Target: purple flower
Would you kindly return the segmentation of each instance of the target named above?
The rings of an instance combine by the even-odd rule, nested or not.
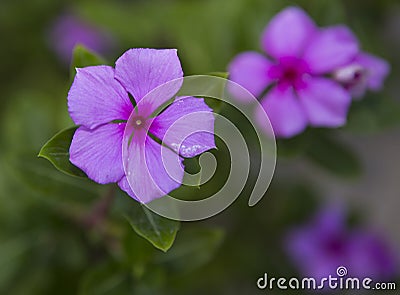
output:
[[[324,28],[318,28],[310,17],[302,10],[296,7],[289,7],[282,11],[271,20],[262,35],[261,41],[262,47],[267,56],[256,52],[244,52],[235,57],[229,66],[229,70],[231,79],[246,88],[254,95],[261,98],[261,103],[269,117],[275,133],[279,137],[291,137],[300,133],[309,125],[316,127],[338,127],[344,125],[351,100],[351,95],[339,82],[332,78],[332,75],[353,63],[358,62],[363,69],[371,70],[371,77],[368,81],[369,87],[376,89],[380,87],[384,70],[378,69],[372,64],[376,59],[365,58],[366,54],[359,54],[358,42],[350,30],[346,27],[341,25]],[[265,122],[260,122],[261,126],[265,126]],[[263,93],[270,87],[269,92]]]
[[[164,87],[156,89],[160,85],[183,76],[181,66],[176,50],[132,49],[123,54],[116,62],[115,69],[109,66],[95,66],[77,69],[77,73],[68,95],[68,105],[70,114],[75,123],[80,126],[73,137],[70,149],[70,161],[87,173],[89,178],[101,184],[117,182],[120,187],[132,197],[141,202],[147,202],[165,195],[181,185],[184,172],[182,163],[183,157],[193,157],[207,150],[215,147],[214,136],[214,117],[211,109],[205,104],[203,99],[190,97],[179,97],[162,112],[154,117],[155,111],[171,99],[180,88],[182,81],[178,79]],[[133,96],[136,106],[132,104],[129,95]],[[152,138],[162,141],[162,145]]]
[[[319,212],[309,223],[294,229],[286,236],[285,243],[285,247],[288,255],[303,275],[310,276],[319,279],[330,275],[335,276],[336,270],[339,266],[345,266],[348,270],[348,276],[361,278],[368,277],[375,279],[389,279],[394,277],[398,271],[397,258],[387,244],[383,237],[368,229],[358,228],[350,229],[346,223],[346,215],[343,207],[337,206],[328,206]]]
[[[61,61],[68,63],[71,61],[72,53],[73,49],[77,44],[81,44],[93,51],[102,54],[106,54],[112,47],[114,42],[110,34],[101,29],[82,20],[71,14],[63,14],[57,18],[52,25],[49,34],[49,39],[50,45]]]

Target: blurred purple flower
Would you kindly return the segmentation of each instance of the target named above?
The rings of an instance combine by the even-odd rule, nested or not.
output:
[[[278,14],[271,20],[262,35],[261,41],[262,47],[267,56],[253,51],[241,53],[229,64],[230,79],[245,87],[254,95],[261,98],[261,103],[268,115],[275,133],[279,137],[291,137],[300,133],[309,125],[317,127],[338,127],[344,125],[351,100],[351,94],[332,76],[335,72],[340,78],[340,71],[355,62],[364,70],[368,71],[372,68],[368,83],[369,88],[377,89],[381,86],[385,70],[376,68],[372,63],[377,61],[367,57],[371,57],[360,53],[357,39],[347,27],[341,25],[324,28],[318,28],[310,17],[302,9],[295,7],[289,7]],[[351,81],[339,81],[343,83],[355,82]],[[271,88],[265,95],[264,92],[270,87]],[[265,126],[265,121],[259,123]]]
[[[78,44],[81,44],[93,51],[100,54],[105,54],[109,52],[114,45],[114,41],[111,35],[107,32],[71,14],[63,14],[55,20],[50,29],[48,36],[51,47],[62,62],[69,63],[71,60],[73,48]]]
[[[285,248],[288,255],[300,271],[305,276],[309,276],[319,279],[330,275],[336,276],[336,269],[340,266],[345,266],[348,270],[348,276],[361,278],[368,277],[375,279],[389,279],[397,275],[398,269],[397,258],[387,243],[381,236],[370,230],[361,228],[349,228],[346,222],[346,215],[343,207],[337,206],[328,206],[322,210],[307,224],[298,227],[290,231],[286,237],[285,242]]]
[[[333,74],[334,79],[342,84],[345,88],[349,90],[353,97],[358,99],[362,97],[368,89],[374,91],[378,91],[382,89],[384,81],[390,71],[390,66],[388,62],[376,56],[366,53],[359,53],[350,64],[347,65],[336,70]]]
[[[172,80],[182,78],[183,74],[181,66],[176,50],[132,49],[123,54],[116,62],[115,69],[109,66],[94,66],[78,69],[76,76],[68,95],[68,105],[71,118],[79,127],[74,135],[70,149],[70,160],[93,180],[102,184],[115,182],[132,197],[141,202],[147,202],[165,195],[181,185],[184,173],[182,161],[184,157],[193,157],[207,150],[215,147],[214,136],[214,117],[211,109],[205,104],[203,99],[190,97],[179,97],[161,113],[155,117],[152,117],[155,111],[173,97],[179,89],[182,81],[177,80],[158,90],[151,92],[157,87]],[[156,142],[149,134],[163,141],[163,146]],[[129,94],[133,97],[137,106],[132,105]]]

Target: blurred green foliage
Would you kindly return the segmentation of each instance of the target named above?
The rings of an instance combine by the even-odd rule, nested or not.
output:
[[[6,0],[1,3],[0,16],[1,56],[0,83],[2,92],[0,106],[0,294],[205,294],[259,294],[255,282],[266,270],[276,276],[292,276],[296,273],[282,251],[282,237],[286,229],[306,219],[317,205],[318,199],[311,186],[299,177],[295,183],[274,179],[266,198],[254,208],[247,208],[246,192],[226,211],[207,221],[182,224],[172,248],[166,253],[155,248],[144,238],[155,233],[139,224],[131,223],[140,236],[136,234],[121,212],[118,204],[126,195],[108,196],[114,187],[98,185],[86,179],[74,178],[59,172],[48,162],[36,157],[43,144],[60,130],[74,125],[67,112],[66,96],[70,84],[69,69],[55,57],[46,35],[55,17],[67,10],[111,32],[118,41],[118,48],[106,58],[112,61],[130,47],[178,48],[185,74],[201,74],[218,71],[223,73],[233,56],[242,50],[259,50],[259,35],[271,17],[286,5],[301,5],[321,26],[344,22],[350,26],[360,38],[365,49],[388,59],[392,66],[392,74],[384,91],[353,104],[346,127],[333,131],[311,130],[291,140],[278,142],[279,155],[310,159],[335,174],[344,177],[360,175],[361,167],[356,156],[337,139],[337,133],[372,133],[399,125],[400,109],[397,100],[400,58],[397,47],[388,41],[399,36],[386,37],[388,18],[399,6],[396,0],[374,1],[304,0],[300,1],[232,0],[140,0],[94,1]],[[219,143],[220,150],[215,151],[221,173],[228,171],[227,157],[223,144]],[[216,190],[226,178],[222,175],[200,189],[209,192]],[[198,192],[197,188],[183,188],[176,193],[190,198]],[[170,224],[175,229],[166,244],[158,244],[158,248],[169,249],[175,237],[178,228]],[[137,217],[144,212],[130,212]],[[84,65],[81,58],[75,64]],[[284,294],[300,294],[288,291]]]

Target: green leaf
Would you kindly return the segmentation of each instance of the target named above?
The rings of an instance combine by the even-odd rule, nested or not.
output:
[[[168,251],[173,244],[177,233],[180,227],[180,222],[165,218],[153,212],[140,203],[134,200],[125,194],[120,193],[117,206],[122,210],[124,215],[136,233],[150,242],[155,247],[165,252]]]
[[[92,51],[86,48],[82,45],[76,45],[73,51],[72,62],[71,61],[70,73],[71,81],[72,81],[76,73],[76,68],[80,68],[89,66],[102,65],[103,65],[108,63],[101,57]]]
[[[229,73],[227,72],[211,72],[206,75],[208,75],[222,78],[227,79],[228,79],[229,75]]]
[[[356,133],[365,134],[377,132],[392,127],[400,125],[400,105],[398,101],[387,97],[381,97],[370,94],[362,100],[353,103],[348,116],[348,121],[344,129],[351,132]]]
[[[297,156],[303,154],[309,147],[311,143],[312,139],[312,130],[308,129],[307,128],[304,132],[292,138],[284,139],[277,138],[276,143],[277,141],[277,147],[278,157],[283,157],[288,158]]]
[[[216,252],[219,248],[224,238],[224,233],[222,230],[214,228],[194,228],[183,231],[177,239],[174,247],[167,254],[159,254],[156,258],[156,262],[165,264],[170,270],[177,272],[186,273],[202,266],[209,262],[214,256]]]
[[[98,198],[104,191],[104,187],[86,178],[78,177],[72,177],[64,173],[57,173],[50,161],[39,160],[32,157],[32,153],[9,158],[3,163],[12,177],[14,183],[10,183],[10,185],[18,186],[22,193],[31,199],[38,198],[43,202],[47,202],[56,206],[62,205],[71,205],[75,207],[87,206]]]
[[[132,233],[132,228],[128,222],[124,222],[124,224],[118,228],[123,228],[123,234],[120,240],[121,242],[123,256],[121,260],[126,268],[130,268],[134,277],[140,279],[146,272],[147,268],[149,264],[152,260],[155,253],[160,252],[147,241],[140,236]]]
[[[69,150],[72,139],[75,132],[78,127],[76,126],[69,128],[61,131],[54,136],[44,145],[40,151],[38,156],[44,158],[48,160],[60,171],[72,176],[83,177],[87,177],[85,173],[77,167],[70,162],[69,157],[70,157]]]
[[[213,85],[208,85],[206,86],[211,88],[207,91],[217,97],[222,98],[225,96],[226,86],[226,81],[219,79],[220,80],[213,81]],[[222,109],[224,105],[224,103],[222,100],[211,97],[209,97],[205,96],[204,98],[205,102],[209,107],[213,109],[213,111],[217,113],[221,112]],[[212,76],[225,79],[228,79],[230,73],[226,72],[212,72],[205,75],[210,76]]]
[[[185,158],[184,160],[184,164],[185,170],[187,173],[184,177],[184,182],[185,184],[189,184],[198,189],[200,188],[200,185],[202,181],[202,168],[200,165],[199,160],[199,156],[191,158]]]
[[[205,101],[208,106],[212,108],[214,112],[219,113],[223,107],[224,103],[223,101],[214,98],[206,97],[205,96]],[[208,75],[226,79],[228,79],[229,75],[229,73],[225,72],[212,72],[207,74]],[[226,84],[224,83],[221,88],[220,91],[220,97],[223,97],[225,89]]]
[[[8,283],[23,267],[24,257],[33,245],[32,244],[28,237],[24,235],[25,236],[18,236],[7,239],[1,238],[0,243],[0,254],[1,252],[0,261],[0,287],[2,287]]]
[[[332,139],[325,135],[321,134],[317,134],[312,140],[308,149],[306,152],[306,156],[313,162],[323,168],[341,177],[354,177],[361,174],[362,168],[358,158],[350,149],[341,143]]]
[[[94,266],[86,271],[83,275],[80,284],[78,294],[81,295],[95,295],[118,294],[128,294],[132,288],[130,284],[128,275],[122,271],[119,265],[112,262],[106,262],[99,265]]]

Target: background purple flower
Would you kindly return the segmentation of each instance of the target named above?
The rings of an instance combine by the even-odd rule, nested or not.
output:
[[[146,202],[161,197],[180,186],[183,178],[182,157],[193,157],[207,150],[215,147],[214,136],[214,117],[212,111],[202,99],[190,97],[179,97],[164,111],[155,117],[151,117],[155,111],[173,97],[179,89],[182,81],[178,80],[158,90],[151,92],[160,85],[183,76],[181,65],[175,50],[131,49],[125,53],[117,60],[115,68],[107,66],[96,66],[78,69],[68,96],[68,105],[70,114],[75,123],[80,126],[73,137],[70,149],[70,161],[86,172],[89,178],[101,184],[115,182],[132,197],[142,202]],[[163,146],[156,142],[148,133],[163,141]],[[131,94],[137,106],[132,105],[128,93]],[[163,138],[168,129],[171,129],[167,138]]]
[[[344,208],[336,205],[337,206],[328,206],[319,211],[308,223],[295,228],[288,233],[285,240],[285,248],[289,257],[304,276],[311,276],[317,278],[327,277],[336,274],[336,269],[340,266],[345,266],[348,270],[348,276],[361,278],[368,277],[375,279],[391,279],[397,274],[398,270],[397,257],[382,236],[369,229],[359,227],[352,229],[347,224],[347,218]]]
[[[109,33],[102,29],[93,25],[88,22],[83,20],[72,14],[64,13],[55,20],[51,26],[48,36],[49,42],[51,47],[61,61],[68,63],[71,61],[72,53],[73,49],[77,44],[81,44],[93,51],[102,54],[108,53],[113,47],[115,41]]]
[[[334,79],[341,83],[346,89],[348,89],[354,98],[361,98],[367,90],[378,91],[382,89],[384,81],[389,73],[390,71],[390,66],[388,62],[376,56],[363,52],[358,54],[350,64],[336,70],[333,75]]]
[[[344,125],[351,100],[351,94],[331,76],[337,69],[341,69],[361,59],[361,68],[370,70],[371,74],[368,79],[368,85],[377,89],[381,86],[385,70],[376,68],[371,58],[365,59],[366,54],[360,54],[358,42],[350,30],[344,26],[335,26],[324,28],[318,28],[310,17],[302,10],[296,7],[289,7],[278,14],[271,20],[262,35],[261,41],[262,47],[267,56],[254,52],[244,52],[235,57],[229,66],[230,78],[245,87],[254,95],[261,98],[261,103],[269,117],[277,137],[291,137],[302,132],[309,125],[316,127],[338,127]],[[271,86],[270,92],[263,93]],[[266,122],[260,122],[263,126]]]

